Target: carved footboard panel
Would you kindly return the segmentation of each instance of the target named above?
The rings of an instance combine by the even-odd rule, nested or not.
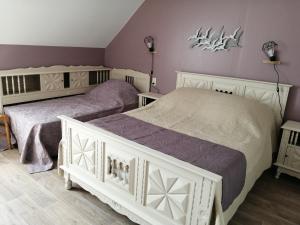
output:
[[[63,138],[62,142],[63,156],[63,164],[61,167],[64,171],[67,189],[72,188],[72,182],[76,182],[85,189],[98,197],[99,199],[108,204],[116,211],[127,216],[131,220],[139,224],[167,225],[208,225],[217,222],[211,220],[212,211],[215,200],[220,198],[221,177],[166,155],[120,137],[110,133],[102,129],[62,116],[62,124]],[[222,224],[220,218],[218,224]]]

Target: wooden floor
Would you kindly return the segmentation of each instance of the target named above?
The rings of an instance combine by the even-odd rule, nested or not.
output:
[[[0,225],[89,225],[125,225],[134,224],[125,217],[114,212],[111,208],[104,204],[96,198],[78,187],[70,191],[64,190],[64,183],[62,178],[58,176],[56,170],[31,175],[27,173],[26,168],[22,165],[18,163],[18,155],[17,151],[13,150],[0,153]],[[251,192],[230,223],[230,225],[300,225],[300,181],[284,175],[279,181],[273,178],[273,171],[268,171],[262,177]]]

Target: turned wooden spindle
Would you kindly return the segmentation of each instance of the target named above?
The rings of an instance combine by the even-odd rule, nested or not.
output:
[[[125,168],[125,177],[124,181],[125,179],[125,184],[128,184],[129,182],[128,178],[129,176],[129,165],[126,165]]]
[[[108,164],[108,172],[106,173],[111,174],[112,172],[112,161],[110,157],[108,157],[107,166]]]
[[[119,176],[119,180],[122,181],[123,179],[123,164],[121,161],[119,164],[119,168],[118,172]]]
[[[115,178],[117,176],[116,169],[117,164],[116,166],[117,163],[115,159],[113,160],[112,161],[112,174]]]

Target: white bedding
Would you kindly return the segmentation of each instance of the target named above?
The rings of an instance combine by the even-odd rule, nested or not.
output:
[[[247,161],[247,168],[245,185],[240,195],[235,200],[231,206],[224,212],[218,212],[219,216],[223,217],[226,225],[236,211],[238,207],[243,201],[249,191],[263,171],[271,166],[272,158],[272,151],[276,142],[276,124],[273,111],[267,106],[260,103],[254,100],[250,100],[243,97],[228,95],[211,91],[193,88],[180,88],[165,96],[153,103],[143,108],[142,108],[125,113],[131,116],[149,123],[192,136],[226,146],[244,153]]]

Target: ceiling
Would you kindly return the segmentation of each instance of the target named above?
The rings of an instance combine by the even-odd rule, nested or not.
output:
[[[105,48],[114,38],[145,0],[0,0],[0,44],[36,45],[49,46],[95,47],[98,48]]]

